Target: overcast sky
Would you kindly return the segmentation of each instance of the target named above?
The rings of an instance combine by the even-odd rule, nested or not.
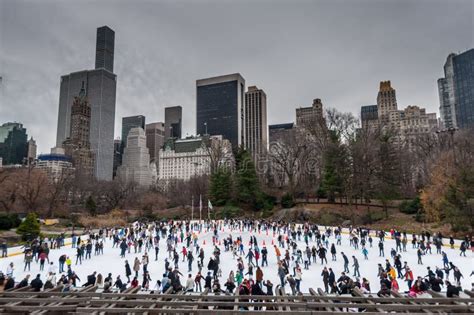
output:
[[[415,104],[437,112],[439,104],[436,80],[443,75],[443,65],[449,52],[460,52],[474,47],[474,0],[418,1],[383,0],[271,1],[44,1],[0,0],[0,74],[3,78],[0,94],[0,122],[21,121],[38,143],[38,153],[47,153],[55,143],[58,109],[60,76],[71,72],[94,68],[96,28],[105,24],[115,30],[115,72],[118,76],[115,133],[116,137],[120,135],[121,116],[144,114],[147,122],[164,121],[164,106],[183,105],[184,134],[195,132],[195,80],[211,76],[240,72],[248,85],[256,85],[267,93],[269,124],[295,121],[295,107],[309,106],[314,98],[321,98],[324,105],[359,115],[360,105],[375,104],[379,81],[389,79],[396,90],[399,107]]]

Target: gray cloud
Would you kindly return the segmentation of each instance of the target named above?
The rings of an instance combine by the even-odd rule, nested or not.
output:
[[[13,120],[23,122],[31,135],[38,140],[39,152],[48,152],[55,142],[60,75],[94,67],[95,28],[107,24],[116,31],[116,47],[115,68],[118,78],[115,135],[120,135],[121,116],[144,114],[148,122],[163,120],[164,106],[183,105],[184,132],[191,134],[195,131],[195,79],[238,71],[244,76],[248,85],[257,85],[268,94],[269,123],[294,121],[294,107],[310,105],[313,98],[322,98],[324,105],[358,114],[361,105],[375,103],[379,81],[390,79],[397,90],[399,106],[418,104],[436,112],[439,104],[436,81],[442,74],[442,66],[449,53],[465,50],[474,46],[473,30],[474,2],[470,0],[432,1],[374,1],[362,0],[300,1],[69,1],[0,0],[0,73],[3,77],[0,98],[0,122]]]

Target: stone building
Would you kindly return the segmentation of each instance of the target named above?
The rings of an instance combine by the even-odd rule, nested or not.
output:
[[[210,175],[213,165],[224,166],[232,168],[233,162],[232,147],[230,141],[218,135],[218,136],[189,137],[184,139],[169,139],[165,144],[159,155],[159,180],[164,186],[171,180],[188,180],[194,176]]]
[[[128,134],[126,147],[125,147],[122,159],[122,165],[117,170],[117,174],[118,178],[127,183],[133,182],[141,186],[147,187],[156,183],[156,166],[154,163],[150,163],[150,156],[149,151],[146,145],[146,138],[145,131],[141,128],[132,128]]]
[[[95,162],[95,156],[91,149],[90,140],[91,112],[91,108],[88,101],[83,82],[83,84],[78,96],[75,97],[71,110],[71,125],[70,136],[64,141],[62,146],[64,149],[66,155],[71,157],[78,176],[92,177],[94,176]]]

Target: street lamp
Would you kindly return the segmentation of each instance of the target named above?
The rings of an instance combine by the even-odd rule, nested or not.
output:
[[[205,135],[207,135],[208,134],[207,129],[207,122],[204,122],[205,131]]]

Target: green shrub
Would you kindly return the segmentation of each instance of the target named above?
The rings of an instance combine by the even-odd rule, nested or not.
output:
[[[362,224],[371,224],[378,221],[383,220],[385,217],[384,213],[380,211],[376,211],[374,212],[368,212],[364,214],[361,218]]]
[[[283,208],[291,208],[295,205],[294,200],[292,195],[288,193],[287,193],[283,195],[281,200],[281,204]]]
[[[399,205],[399,208],[400,212],[407,214],[417,214],[422,208],[422,206],[421,201],[419,197],[414,198],[416,199],[404,201]]]
[[[425,222],[425,215],[423,211],[418,211],[414,217],[416,222],[420,222],[421,223]]]
[[[335,226],[341,224],[343,220],[340,216],[330,212],[321,212],[317,219],[318,224],[329,226]]]
[[[0,214],[0,230],[9,230],[9,229],[18,227],[21,222],[17,214]]]
[[[27,216],[17,229],[17,233],[21,236],[22,240],[25,241],[31,240],[39,236],[40,234],[40,224],[35,213],[29,213]]]
[[[316,192],[316,197],[319,198],[327,198],[327,196],[326,192],[323,187],[320,187]]]
[[[92,196],[89,196],[86,201],[85,203],[85,207],[93,217],[94,216],[97,214],[97,206],[95,201]]]
[[[241,210],[239,207],[237,207],[230,205],[225,205],[221,210],[221,216],[223,219],[225,218],[229,219],[238,216],[238,215]]]

